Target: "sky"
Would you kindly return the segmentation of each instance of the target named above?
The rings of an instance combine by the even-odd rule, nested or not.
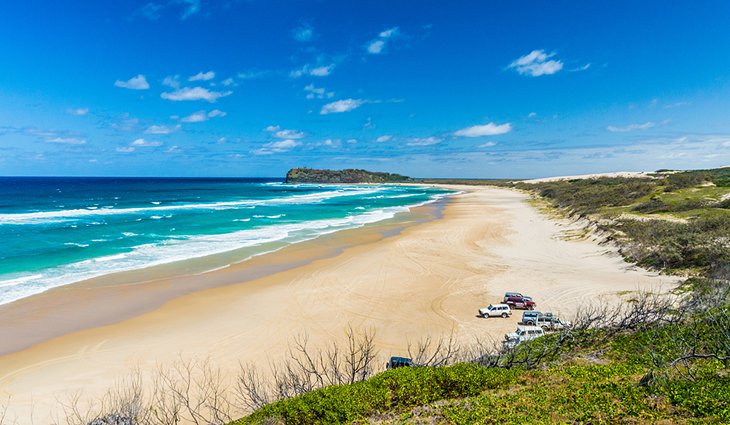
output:
[[[291,167],[354,168],[394,172],[417,177],[524,178],[604,172],[702,168],[730,165],[730,1],[553,0],[410,1],[386,0],[170,0],[66,2],[27,0],[2,3],[0,30],[0,175],[77,176],[203,176],[280,177]]]

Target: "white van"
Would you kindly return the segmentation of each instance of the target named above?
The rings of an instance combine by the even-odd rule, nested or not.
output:
[[[506,318],[512,314],[510,307],[506,304],[491,304],[487,307],[479,309],[479,316],[484,318],[493,317],[501,317]]]
[[[515,332],[511,333],[505,335],[505,346],[510,348],[514,347],[523,342],[532,340],[544,336],[545,334],[544,330],[538,326],[518,326]]]

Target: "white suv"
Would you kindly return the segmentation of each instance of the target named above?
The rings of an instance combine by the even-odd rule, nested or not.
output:
[[[518,326],[515,332],[511,333],[505,335],[505,346],[512,348],[523,342],[532,340],[544,336],[545,334],[544,330],[538,326]]]
[[[487,307],[479,309],[479,316],[488,318],[489,317],[500,317],[506,318],[512,314],[510,307],[506,304],[491,304]]]

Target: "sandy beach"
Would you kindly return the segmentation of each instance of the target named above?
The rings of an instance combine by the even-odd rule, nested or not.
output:
[[[450,187],[465,191],[450,198],[435,220],[417,220],[409,224],[376,225],[312,241],[214,272],[175,278],[141,279],[134,284],[103,285],[103,280],[64,287],[0,309],[0,395],[0,400],[10,397],[9,418],[29,424],[32,410],[35,423],[50,423],[57,401],[69,393],[82,392],[84,397],[98,397],[134,367],[148,369],[183,358],[207,358],[222,370],[237,369],[239,362],[265,365],[280,356],[294,336],[306,333],[314,344],[342,338],[348,325],[357,331],[372,329],[382,357],[405,354],[409,342],[453,332],[462,343],[500,338],[506,332],[514,329],[522,313],[518,311],[509,319],[483,319],[476,317],[477,309],[500,300],[505,291],[517,291],[533,296],[540,310],[552,311],[569,318],[579,306],[617,298],[618,294],[642,289],[661,290],[670,287],[674,280],[628,265],[613,249],[584,238],[569,238],[578,225],[548,218],[530,205],[528,195],[509,190],[478,187]],[[76,310],[74,304],[88,302],[93,296],[95,308]],[[216,283],[199,291],[201,281]]]

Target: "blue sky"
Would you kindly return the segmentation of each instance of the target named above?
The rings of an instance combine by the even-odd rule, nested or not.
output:
[[[290,167],[365,168],[425,177],[531,177],[664,168],[705,168],[730,164],[730,1],[379,1],[187,0],[55,2],[30,0],[4,3],[0,25],[0,175],[227,176],[282,176]]]

